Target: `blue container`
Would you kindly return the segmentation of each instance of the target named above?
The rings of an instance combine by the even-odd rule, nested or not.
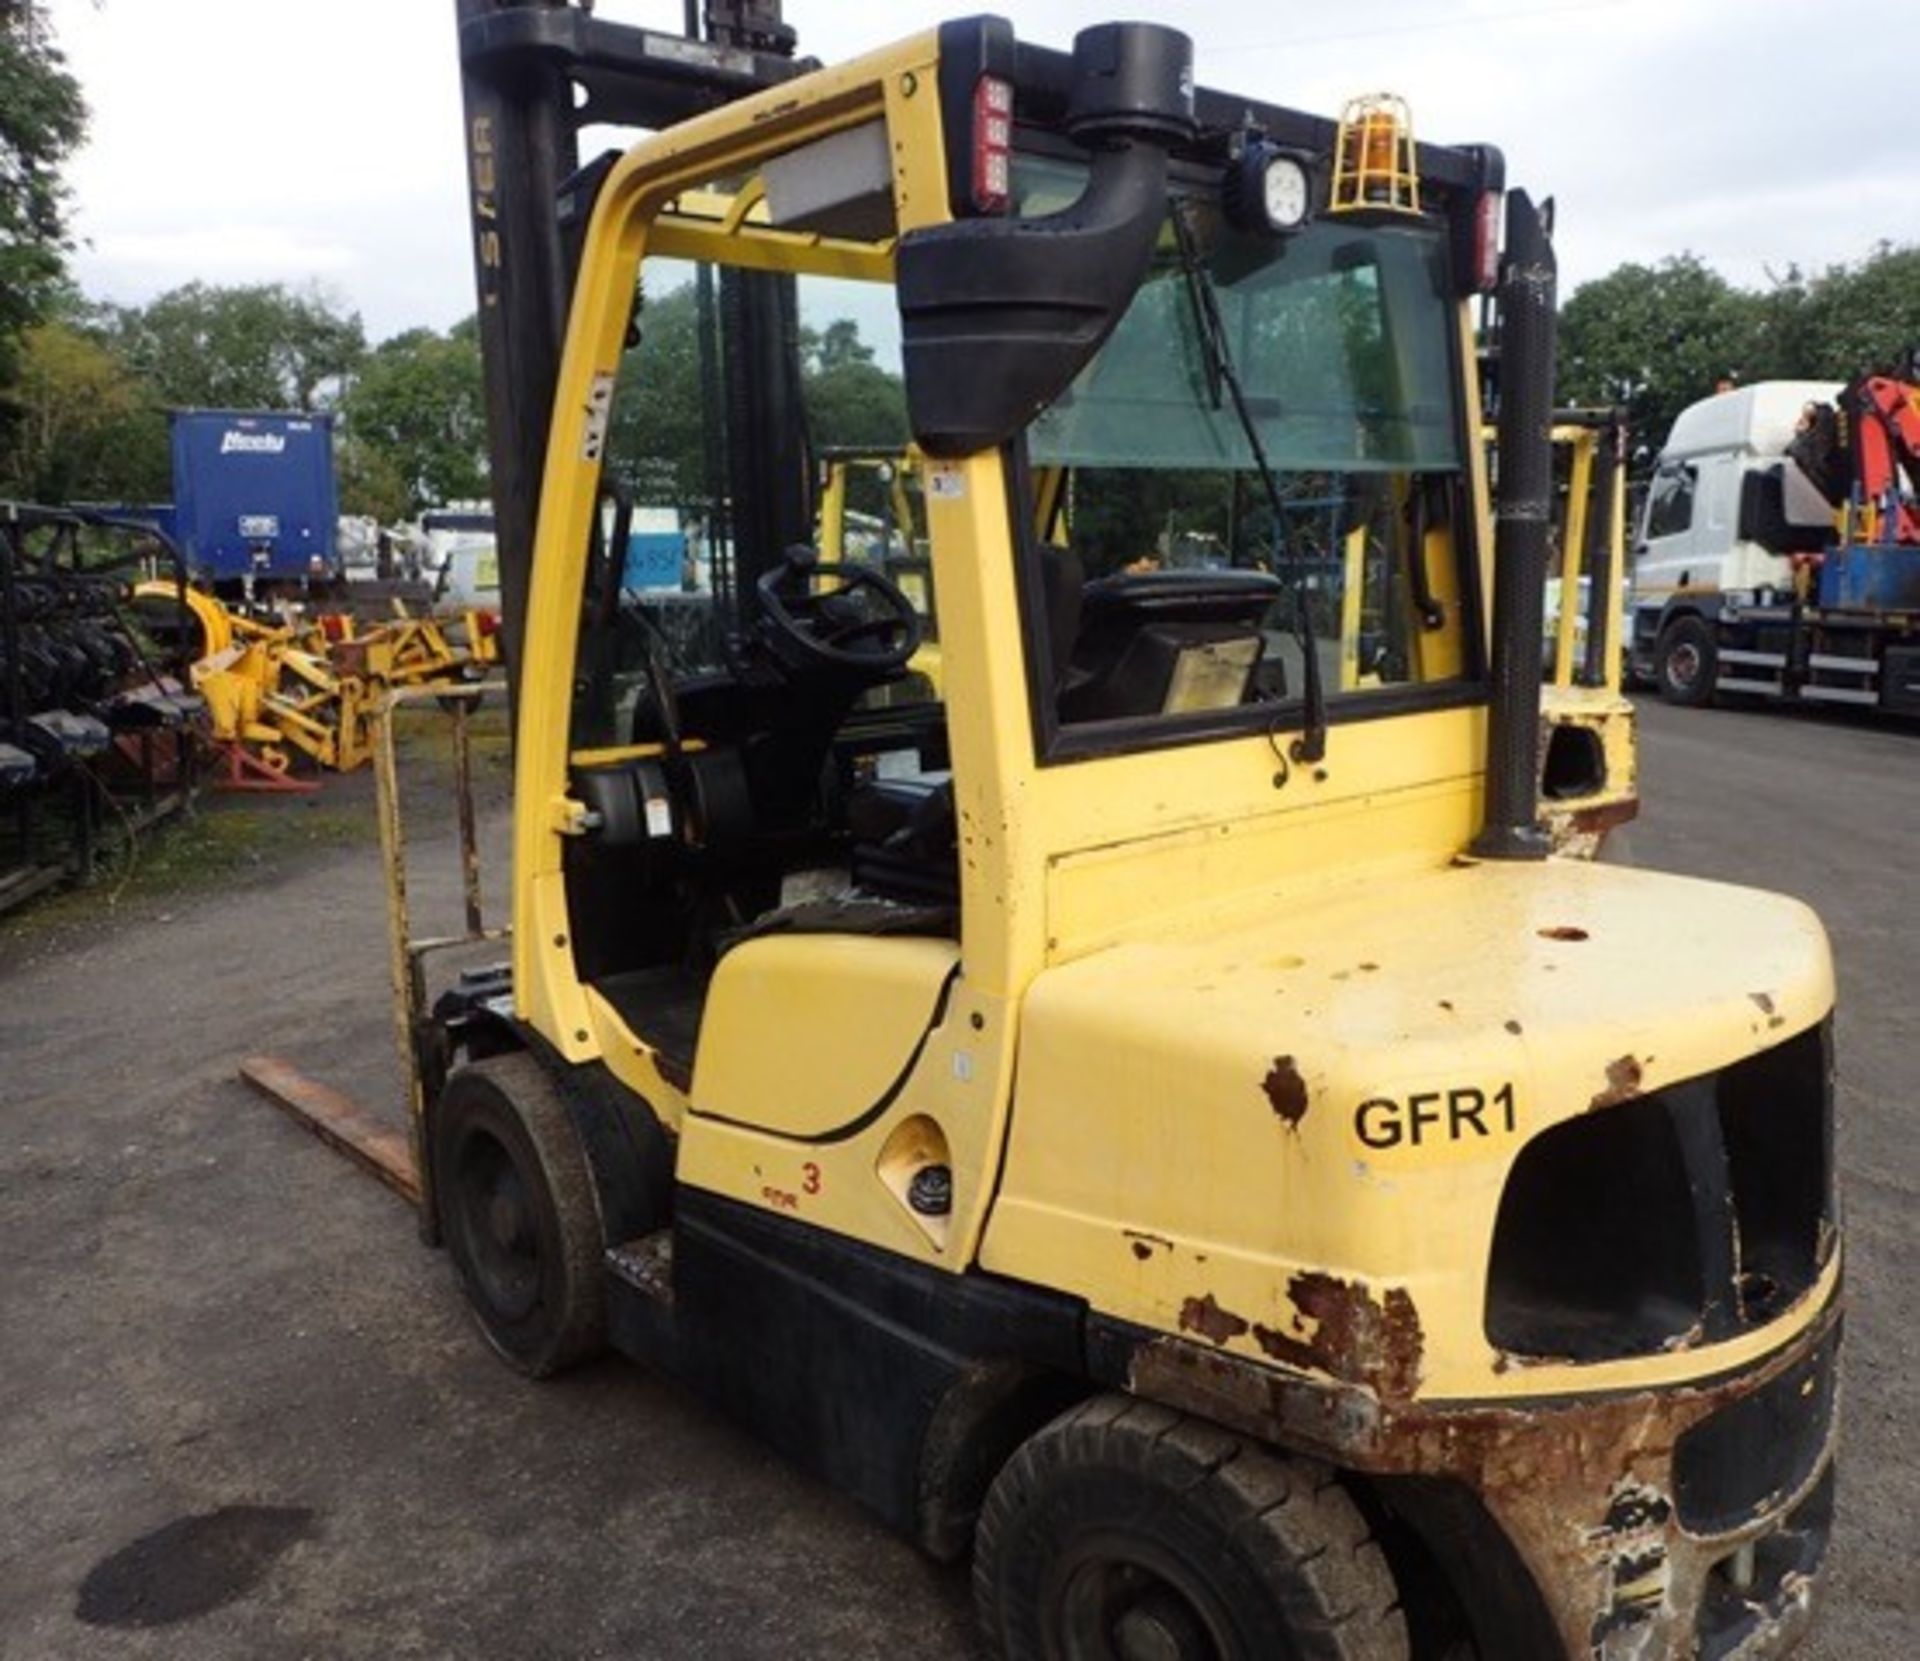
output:
[[[1920,548],[1888,544],[1843,546],[1828,551],[1819,573],[1819,600],[1822,607],[1880,612],[1920,611]]]
[[[336,535],[338,508],[333,463],[332,416],[210,410],[170,411],[176,535],[195,574],[224,583],[241,579],[301,580],[339,575]]]

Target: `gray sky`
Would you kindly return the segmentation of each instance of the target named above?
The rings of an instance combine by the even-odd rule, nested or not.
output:
[[[1348,0],[1341,6],[1032,0],[1010,11],[1023,37],[1063,46],[1081,24],[1148,14],[1192,33],[1202,82],[1329,114],[1350,94],[1388,88],[1409,98],[1421,138],[1500,143],[1513,181],[1557,197],[1564,282],[1691,248],[1740,283],[1762,283],[1766,269],[1860,259],[1881,239],[1914,240],[1915,150],[1901,147],[1898,100],[1920,57],[1920,10],[1877,0]],[[52,0],[57,31],[93,107],[92,140],[73,166],[80,281],[90,293],[134,303],[186,280],[317,282],[363,314],[373,339],[421,322],[443,327],[472,308],[450,0]],[[805,52],[834,60],[975,7],[968,0],[787,0]],[[673,28],[679,0],[601,0],[600,16]]]

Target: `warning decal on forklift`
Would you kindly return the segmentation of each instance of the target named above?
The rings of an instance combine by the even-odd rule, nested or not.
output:
[[[584,461],[597,462],[601,458],[609,422],[613,398],[614,376],[606,371],[594,375],[585,412],[586,426],[580,455]]]
[[[951,465],[934,465],[927,468],[925,488],[929,497],[956,499],[963,497],[965,493],[964,474],[959,467]]]

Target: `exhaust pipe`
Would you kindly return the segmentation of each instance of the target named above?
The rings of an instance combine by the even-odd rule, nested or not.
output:
[[[1505,259],[1500,290],[1500,380],[1492,657],[1484,820],[1471,851],[1486,859],[1535,860],[1547,857],[1550,840],[1537,823],[1545,584],[1552,505],[1551,421],[1554,403],[1557,267],[1544,216],[1524,191],[1508,192]]]

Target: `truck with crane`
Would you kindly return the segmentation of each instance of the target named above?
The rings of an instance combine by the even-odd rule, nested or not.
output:
[[[1920,716],[1920,355],[1909,351],[1904,364],[1845,383],[1763,382],[1717,394],[1681,411],[1666,441],[1644,503],[1634,561],[1630,655],[1632,672],[1677,705],[1703,705],[1723,694]]]

